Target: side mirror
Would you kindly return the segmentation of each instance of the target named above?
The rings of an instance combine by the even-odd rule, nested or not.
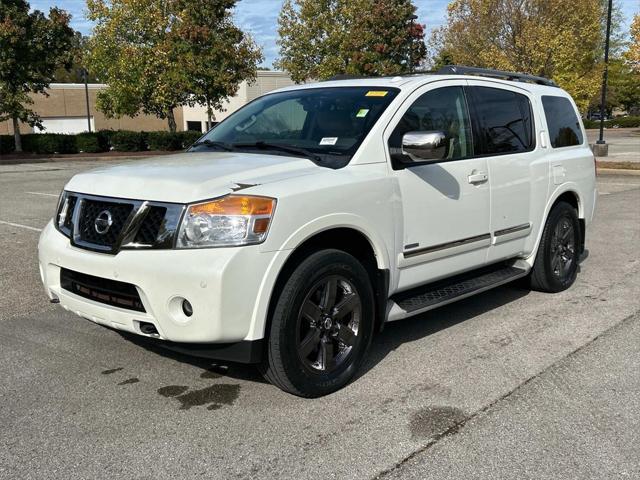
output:
[[[434,162],[446,158],[449,148],[449,137],[442,131],[412,131],[404,134],[402,138],[402,154],[408,156],[411,162],[420,163],[432,161]]]

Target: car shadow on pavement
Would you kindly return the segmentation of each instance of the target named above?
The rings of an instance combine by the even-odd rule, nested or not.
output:
[[[117,331],[123,338],[150,352],[182,363],[186,363],[203,370],[200,375],[201,378],[213,378],[224,377],[261,383],[268,383],[262,376],[258,370],[254,365],[249,365],[215,360],[182,354],[159,346],[156,343],[138,335],[121,331]]]
[[[408,319],[386,324],[383,331],[375,335],[366,361],[354,380],[355,381],[377,365],[390,353],[403,344],[421,339],[499,307],[517,300],[529,294],[530,290],[523,287],[522,283],[516,282],[507,286],[503,286]],[[201,378],[214,378],[223,377],[261,383],[267,383],[254,365],[249,365],[218,361],[186,355],[162,348],[155,343],[137,335],[118,331],[122,337],[151,352],[176,361],[189,364],[204,371],[200,374]]]
[[[517,300],[529,294],[531,290],[523,286],[524,282],[517,281],[513,283],[485,292],[407,319],[389,323],[385,325],[384,330],[376,335],[373,340],[368,357],[354,381],[372,369],[388,355],[403,344],[419,340]]]

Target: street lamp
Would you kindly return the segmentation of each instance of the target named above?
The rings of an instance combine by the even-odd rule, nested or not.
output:
[[[85,88],[86,111],[88,126],[88,132],[92,131],[91,123],[90,108],[89,102],[88,83],[88,72],[86,68],[81,68],[80,71],[84,82]]]
[[[413,73],[413,56],[414,44],[414,40],[413,31],[414,33],[415,20],[418,19],[418,16],[414,14],[410,18],[411,23],[410,36],[409,62],[409,73]]]
[[[608,152],[608,149],[605,141],[603,137],[604,131],[604,121],[607,89],[608,73],[608,63],[609,51],[610,35],[612,12],[612,6],[613,0],[608,0],[608,6],[605,45],[604,60],[604,69],[603,73],[602,86],[600,110],[600,122],[599,137],[595,149],[597,156],[606,156]]]

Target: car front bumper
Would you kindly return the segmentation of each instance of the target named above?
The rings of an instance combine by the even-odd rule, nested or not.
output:
[[[50,299],[57,299],[64,308],[96,323],[116,329],[149,337],[174,343],[174,350],[184,349],[184,344],[219,344],[217,350],[225,349],[224,345],[259,340],[251,337],[251,325],[264,274],[277,252],[260,252],[258,246],[180,250],[123,250],[115,255],[97,253],[72,246],[68,238],[59,232],[50,221],[41,234],[38,248],[41,277]],[[71,271],[135,286],[145,311],[141,312],[107,304],[84,297],[62,287],[59,276],[63,268]],[[192,304],[193,314],[188,318],[182,311],[182,299],[186,299]],[[158,334],[147,335],[139,328],[146,323],[154,324]],[[196,351],[203,346],[193,346]]]

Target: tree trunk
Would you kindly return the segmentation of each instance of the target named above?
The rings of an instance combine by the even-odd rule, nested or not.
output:
[[[212,125],[212,111],[209,98],[207,98],[207,127],[206,129],[207,131],[211,129]]]
[[[168,124],[170,132],[175,133],[177,129],[176,122],[173,110],[173,108],[170,108],[167,116],[168,122]]]
[[[22,152],[22,147],[21,136],[18,119],[17,117],[13,117],[12,119],[13,123],[14,135],[15,148],[15,152],[20,153]]]

